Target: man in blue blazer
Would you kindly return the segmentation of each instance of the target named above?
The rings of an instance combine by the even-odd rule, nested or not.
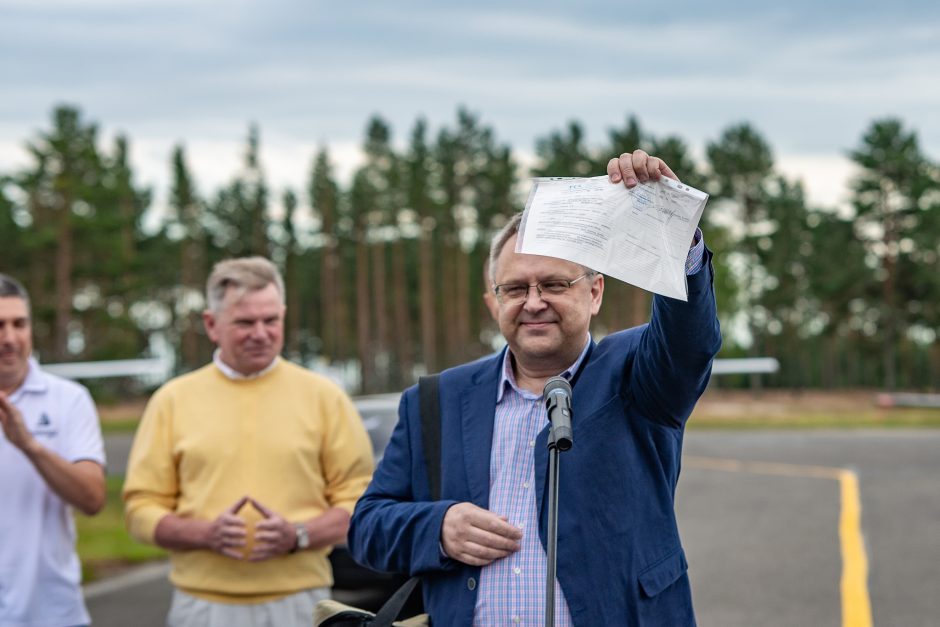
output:
[[[605,277],[579,265],[555,258],[515,253],[518,215],[494,239],[489,262],[498,322],[508,346],[498,354],[442,372],[440,380],[441,432],[441,500],[432,501],[425,466],[417,389],[413,386],[402,395],[399,421],[371,484],[353,514],[348,541],[353,557],[371,568],[422,576],[425,605],[435,626],[540,624],[544,623],[548,484],[547,417],[541,394],[548,378],[564,375],[572,382],[574,447],[561,457],[555,625],[684,627],[695,623],[686,563],[673,512],[684,425],[710,377],[711,363],[721,344],[713,287],[711,256],[698,232],[687,259],[688,303],[655,295],[650,323],[609,335],[596,344],[589,335],[589,323],[601,307]],[[664,162],[640,150],[609,160],[609,180],[632,188],[637,182],[675,176]]]

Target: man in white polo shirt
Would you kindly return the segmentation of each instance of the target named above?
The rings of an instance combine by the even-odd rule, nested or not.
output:
[[[69,627],[91,623],[80,589],[81,568],[75,549],[75,529],[70,510],[72,506],[90,515],[99,512],[105,501],[104,451],[97,414],[88,391],[80,385],[43,372],[33,358],[29,297],[20,282],[0,273],[0,485],[0,627]]]

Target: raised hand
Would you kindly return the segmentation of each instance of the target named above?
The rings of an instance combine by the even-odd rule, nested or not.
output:
[[[607,172],[611,183],[623,182],[628,189],[636,186],[638,182],[643,183],[650,181],[658,181],[663,175],[678,181],[678,178],[664,161],[641,150],[637,150],[630,153],[624,153],[617,157],[610,159],[607,166]]]

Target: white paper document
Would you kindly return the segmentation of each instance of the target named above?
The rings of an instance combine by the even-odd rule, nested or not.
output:
[[[652,292],[686,301],[688,299],[685,266],[690,245],[708,197],[706,193],[665,177],[657,182],[641,183],[629,190],[622,183],[610,184],[607,175],[589,178],[536,178],[527,202],[515,252],[556,257],[577,263]]]

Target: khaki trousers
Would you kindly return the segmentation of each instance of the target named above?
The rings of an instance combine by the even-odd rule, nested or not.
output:
[[[177,589],[173,593],[172,601],[166,623],[167,627],[311,627],[315,605],[321,600],[328,599],[331,592],[329,588],[316,588],[302,591],[274,601],[254,604],[233,604],[209,601],[197,598]]]

